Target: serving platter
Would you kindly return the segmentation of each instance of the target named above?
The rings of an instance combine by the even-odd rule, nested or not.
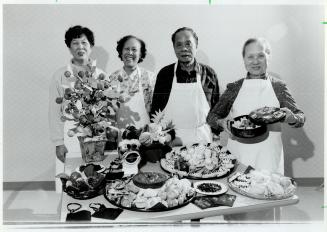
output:
[[[177,174],[182,177],[198,180],[218,178],[222,178],[228,175],[233,172],[237,163],[235,158],[226,148],[222,146],[217,143],[213,143],[203,144],[196,143],[189,146],[184,146],[179,148],[175,148],[170,152],[166,154],[165,158],[161,159],[160,163],[162,168],[166,171],[173,174]]]
[[[191,187],[191,183],[188,179],[180,180],[176,177],[172,177],[166,181],[164,185],[160,188],[152,189],[145,189],[137,187],[133,182],[132,179],[123,181],[121,180],[115,180],[111,182],[107,183],[104,194],[105,199],[112,204],[117,207],[122,208],[128,210],[142,212],[158,212],[172,210],[183,207],[190,203],[196,195],[196,193],[193,187]]]
[[[295,193],[297,185],[294,179],[277,174],[263,175],[264,180],[260,176],[251,175],[251,171],[250,174],[235,173],[228,178],[228,186],[234,191],[240,194],[251,198],[265,200],[279,200],[288,198],[292,197]],[[274,193],[273,188],[277,188],[283,189],[282,193],[278,194]],[[261,192],[253,189],[255,185]],[[288,184],[284,184],[283,181],[289,182]],[[281,186],[279,187],[275,185]]]
[[[228,187],[224,184],[220,182],[216,181],[206,180],[204,181],[199,181],[194,183],[194,187],[196,192],[205,195],[211,195],[211,196],[224,194],[225,193],[228,191]]]
[[[286,113],[279,108],[277,107],[272,107],[264,106],[266,107],[259,108],[250,112],[249,117],[253,122],[261,124],[270,124],[278,122],[284,119],[286,115]]]

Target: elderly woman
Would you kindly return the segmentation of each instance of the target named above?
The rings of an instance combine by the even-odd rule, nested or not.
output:
[[[253,110],[266,106],[279,108],[286,113],[286,117],[282,122],[292,127],[303,127],[305,120],[304,113],[297,107],[294,99],[284,82],[270,75],[266,72],[270,53],[270,47],[267,41],[261,38],[251,38],[245,42],[242,53],[245,67],[247,71],[246,77],[227,85],[227,89],[222,95],[219,101],[211,110],[207,117],[207,121],[210,126],[216,128],[222,126],[229,131],[225,118],[234,118],[241,115],[247,115]],[[281,122],[268,125],[267,134],[260,138],[248,139],[240,139],[230,135],[227,147],[238,159],[242,164],[249,165],[257,169],[263,169],[274,172],[284,173],[284,162],[283,149],[281,135]]]
[[[53,76],[50,84],[49,101],[49,115],[50,133],[51,139],[56,147],[56,156],[60,161],[64,162],[68,147],[70,152],[80,151],[78,139],[75,137],[68,137],[67,134],[68,129],[72,128],[75,122],[71,121],[66,121],[65,123],[61,120],[64,114],[62,105],[55,101],[57,101],[64,96],[64,86],[70,86],[72,82],[76,82],[76,76],[84,76],[89,77],[93,70],[93,68],[96,64],[95,60],[91,60],[90,56],[94,43],[94,36],[92,31],[86,27],[78,25],[69,28],[65,34],[65,43],[72,56],[72,58],[67,65],[57,70]],[[94,71],[93,77],[98,78],[101,74],[103,78],[108,78],[102,70],[96,68]]]
[[[117,113],[117,124],[118,128],[123,129],[128,125],[133,125],[137,128],[141,128],[150,122],[149,112],[151,107],[152,97],[155,80],[154,73],[151,72],[137,65],[142,62],[146,56],[146,46],[143,40],[133,35],[127,35],[120,39],[117,43],[116,49],[118,53],[118,57],[123,61],[123,67],[110,75],[109,79],[113,87],[116,88],[119,93],[121,93],[120,100],[121,103],[120,108]]]

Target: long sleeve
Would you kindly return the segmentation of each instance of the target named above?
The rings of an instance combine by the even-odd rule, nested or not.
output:
[[[200,67],[202,70],[201,74],[202,86],[206,96],[208,102],[211,108],[219,101],[220,94],[219,89],[219,85],[217,75],[215,71],[210,67],[206,65],[202,64],[199,63]]]
[[[211,109],[207,117],[207,122],[210,126],[216,130],[221,131],[222,131],[222,119],[226,118],[228,115],[236,98],[241,87],[244,79],[241,79],[236,82],[228,84],[226,89],[222,95],[220,97],[218,102]]]
[[[276,79],[277,78],[272,78],[272,84],[277,97],[280,103],[281,108],[285,107],[291,110],[295,117],[296,121],[294,124],[288,124],[292,127],[298,128],[303,126],[305,122],[305,116],[303,112],[298,108],[294,98],[292,96],[286,84],[280,80]]]
[[[150,113],[150,115],[154,114],[155,112],[161,110],[162,112],[166,106],[169,99],[170,93],[171,91],[174,74],[174,64],[171,64],[161,69],[158,74],[156,80],[153,93],[152,103]]]
[[[57,104],[55,100],[59,97],[63,97],[63,89],[61,85],[61,81],[63,72],[59,69],[53,76],[50,83],[49,94],[49,109],[48,114],[50,133],[50,137],[55,146],[62,145],[64,144],[64,123],[61,119],[62,115],[63,117],[61,104]]]

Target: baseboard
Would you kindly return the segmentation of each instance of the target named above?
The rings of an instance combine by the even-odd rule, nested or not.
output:
[[[35,190],[54,191],[55,191],[55,181],[32,181],[28,182],[3,182],[3,190],[24,191]]]
[[[309,187],[312,186],[319,186],[323,184],[324,182],[324,178],[322,177],[306,178],[302,177],[300,178],[294,178],[296,182],[298,185],[299,186]]]
[[[18,191],[25,190],[23,191],[34,190],[56,191],[55,190],[55,181],[34,181],[30,182],[3,182],[3,190],[11,190]],[[310,187],[311,186],[319,186],[323,184],[324,182],[324,178],[322,177],[316,177],[312,178],[294,178],[298,186]]]

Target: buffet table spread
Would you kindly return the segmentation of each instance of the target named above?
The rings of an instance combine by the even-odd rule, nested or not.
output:
[[[178,222],[186,220],[197,220],[208,217],[223,215],[243,213],[268,209],[275,208],[275,220],[279,220],[279,207],[295,204],[299,202],[299,198],[295,195],[285,199],[269,200],[254,199],[249,197],[244,196],[236,192],[229,188],[227,193],[236,196],[235,202],[234,202],[232,207],[227,206],[209,207],[211,208],[201,209],[192,202],[182,207],[167,211],[153,212],[140,212],[124,209],[117,218],[113,220],[91,217],[91,223],[144,223],[167,222]],[[88,206],[92,203],[98,203],[103,204],[105,207],[118,208],[112,204],[102,195],[96,197],[91,199],[83,200],[74,199],[63,191],[62,193],[60,221],[65,223],[68,212],[67,205],[73,203],[77,203],[81,205],[80,210],[87,210],[93,213],[93,209]],[[65,164],[65,173],[70,173],[80,166],[83,162],[81,155],[75,154],[68,154]],[[142,172],[155,172],[168,174],[161,167],[159,162],[154,163],[146,162],[148,163],[139,170]],[[106,167],[116,158],[119,156],[117,151],[105,152],[105,159],[98,163]],[[243,172],[247,167],[239,162],[233,173],[238,172]],[[227,179],[229,177],[224,177],[216,180],[228,186]],[[201,180],[195,180],[191,180],[194,184]]]

